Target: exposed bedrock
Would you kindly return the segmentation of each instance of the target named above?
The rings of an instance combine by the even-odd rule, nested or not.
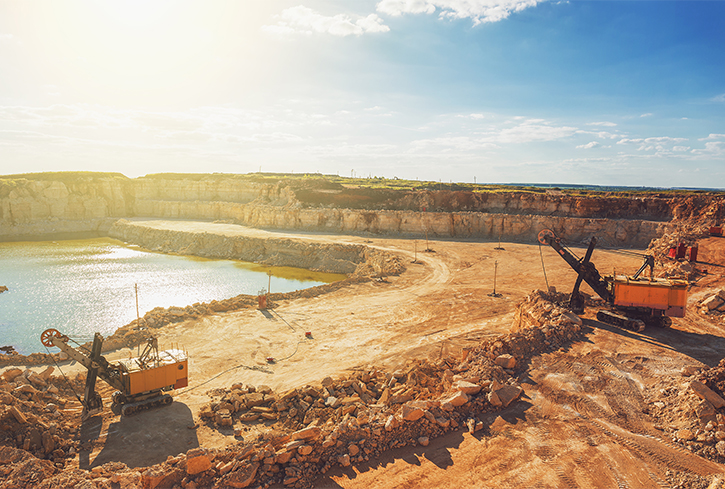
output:
[[[142,215],[179,219],[191,219],[226,220],[252,227],[278,229],[321,231],[346,234],[356,234],[363,233],[417,237],[465,238],[502,239],[509,241],[534,242],[542,229],[549,228],[573,243],[584,242],[595,234],[603,246],[621,246],[646,247],[651,240],[669,229],[668,223],[630,219],[579,218],[516,214],[512,215],[475,212],[424,212],[387,210],[371,211],[351,209],[316,209],[292,208],[216,202],[178,202],[144,201]]]
[[[265,236],[260,237],[209,231],[197,232],[174,229],[167,229],[121,219],[117,221],[109,231],[109,236],[153,250],[214,258],[232,259],[281,266],[301,267],[306,269],[345,274],[360,273],[360,267],[379,268],[379,273],[386,275],[398,273],[403,269],[396,259],[394,264],[389,263],[392,256],[388,253],[372,249],[364,245],[317,243],[300,240]]]
[[[327,181],[283,178],[276,180],[240,175],[211,175],[153,176],[130,179],[118,174],[85,174],[47,174],[24,177],[0,177],[0,240],[6,240],[86,233],[105,235],[117,219],[139,217],[202,220],[221,220],[253,227],[340,233],[363,233],[417,237],[499,239],[532,242],[541,229],[550,228],[572,243],[583,242],[595,234],[604,246],[645,247],[651,239],[669,230],[670,222],[703,214],[703,210],[717,201],[716,215],[722,214],[723,200],[720,196],[690,194],[670,196],[659,194],[644,197],[604,193],[580,196],[551,192],[478,192],[454,190],[406,190],[347,188]]]

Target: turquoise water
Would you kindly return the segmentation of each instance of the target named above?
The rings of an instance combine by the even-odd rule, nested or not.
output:
[[[8,291],[0,294],[0,346],[11,345],[20,353],[46,352],[38,337],[45,329],[54,328],[73,338],[88,339],[97,331],[107,335],[136,318],[136,297],[134,286],[138,284],[139,315],[156,307],[184,306],[199,302],[225,299],[241,294],[255,295],[270,284],[269,268],[250,263],[228,260],[215,260],[146,252],[112,239],[94,239],[47,242],[16,242],[0,243],[0,284],[8,287]],[[271,292],[288,292],[338,280],[345,276],[311,272],[306,270],[272,267]]]

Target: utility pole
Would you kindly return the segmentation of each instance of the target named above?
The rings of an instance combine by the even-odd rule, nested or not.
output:
[[[497,271],[497,269],[498,262],[496,261],[495,260],[494,278],[494,283],[493,292],[489,294],[488,295],[492,297],[500,297],[503,295],[496,292]]]
[[[140,326],[140,316],[139,311],[138,292],[138,288],[137,283],[134,285],[135,291],[136,310],[137,314],[137,327]]]
[[[499,242],[498,246],[493,249],[497,250],[506,250],[502,247],[501,246],[501,242],[502,234],[504,226],[504,220],[502,217],[501,221],[501,225],[499,235]]]

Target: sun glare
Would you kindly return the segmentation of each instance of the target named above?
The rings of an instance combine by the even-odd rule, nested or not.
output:
[[[139,100],[143,97],[178,98],[209,80],[223,80],[225,72],[236,64],[244,65],[244,54],[249,52],[259,31],[258,24],[269,16],[263,2],[225,2],[153,1],[131,0],[116,1],[70,0],[61,2],[49,2],[40,14],[28,10],[27,18],[37,38],[36,53],[47,60],[40,65],[46,71],[51,67],[59,72],[69,86],[84,96],[106,97],[108,101],[98,100],[103,103],[123,103],[124,99]]]

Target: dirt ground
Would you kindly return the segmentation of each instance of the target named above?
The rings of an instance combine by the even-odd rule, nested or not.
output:
[[[528,244],[487,242],[461,241],[430,241],[425,252],[426,240],[387,239],[314,234],[306,239],[364,244],[405,254],[408,270],[400,276],[351,286],[316,298],[287,301],[265,312],[254,309],[220,314],[159,329],[159,347],[181,346],[189,352],[189,387],[175,394],[173,406],[122,419],[108,410],[83,425],[79,466],[89,468],[113,460],[144,467],[197,446],[221,447],[238,440],[232,430],[214,429],[197,423],[199,408],[209,401],[208,391],[238,383],[269,386],[278,391],[315,383],[358,366],[375,365],[394,369],[410,358],[455,356],[482,338],[510,332],[515,307],[531,290],[554,286],[561,291],[571,290],[576,274],[551,248]],[[650,393],[663,382],[684,383],[679,370],[684,366],[715,366],[725,354],[723,323],[700,314],[691,306],[686,318],[675,319],[671,328],[633,333],[593,321],[596,311],[586,310],[584,341],[575,342],[569,349],[535,357],[521,382],[525,389],[524,399],[499,415],[483,418],[486,429],[473,435],[460,430],[431,441],[430,446],[399,449],[366,465],[333,470],[318,481],[317,487],[430,487],[483,488],[493,487],[594,488],[607,487],[658,488],[687,483],[686,487],[716,487],[725,466],[707,460],[675,444],[664,432],[666,421],[650,414]],[[700,267],[709,272],[690,289],[690,305],[725,284],[725,239],[711,238],[700,242]],[[643,261],[637,257],[597,249],[591,258],[601,273],[634,273]],[[242,427],[244,438],[255,436],[257,428]],[[111,359],[130,354],[127,350],[107,356]],[[301,234],[270,233],[275,236],[305,237]],[[77,366],[64,369],[67,375],[79,371]],[[101,392],[109,405],[110,390]],[[572,248],[581,257],[585,249]]]

